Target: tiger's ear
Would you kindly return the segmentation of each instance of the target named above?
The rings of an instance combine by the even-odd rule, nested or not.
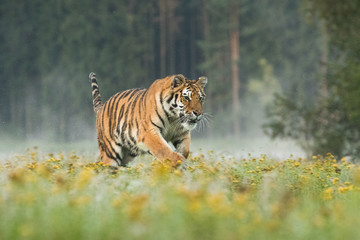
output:
[[[205,87],[208,81],[208,78],[204,76],[200,77],[199,78],[198,80],[199,81],[195,82],[203,88]]]
[[[176,75],[173,78],[171,86],[172,88],[173,89],[183,84],[186,80],[184,76],[180,74]]]

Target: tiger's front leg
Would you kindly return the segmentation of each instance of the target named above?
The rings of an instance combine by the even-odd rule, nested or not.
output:
[[[180,153],[186,158],[188,158],[190,151],[190,142],[191,138],[190,135],[190,131],[183,136],[181,136],[177,138],[172,142],[175,148],[176,148],[176,152]]]
[[[161,136],[154,134],[148,134],[144,139],[144,143],[155,157],[163,161],[169,159],[167,160],[171,160],[172,164],[172,166],[175,166],[179,164],[186,159],[185,158],[185,157],[178,153],[173,151],[166,141]]]

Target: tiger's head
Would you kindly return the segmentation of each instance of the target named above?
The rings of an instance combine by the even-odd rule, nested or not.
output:
[[[203,105],[206,96],[204,92],[204,88],[208,82],[207,77],[201,77],[197,80],[192,80],[186,79],[183,75],[179,74],[172,77],[171,89],[167,98],[165,101],[165,106],[170,114],[172,118],[177,119],[185,129],[191,130],[195,128],[198,122],[203,119]]]

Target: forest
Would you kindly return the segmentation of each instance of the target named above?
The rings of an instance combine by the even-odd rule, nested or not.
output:
[[[0,6],[0,138],[27,139],[42,139],[50,141],[74,141],[95,137],[95,115],[92,109],[91,89],[88,79],[89,72],[96,72],[103,100],[119,91],[131,88],[146,88],[156,79],[170,75],[180,73],[191,79],[204,75],[208,77],[206,109],[213,117],[211,124],[208,128],[195,134],[199,137],[226,136],[247,138],[265,133],[272,138],[294,139],[307,153],[324,154],[331,152],[337,156],[360,156],[360,43],[360,3],[356,0],[337,1],[333,0],[255,0],[205,0],[197,1],[175,0],[118,0],[88,1],[82,0],[17,1],[3,0]]]

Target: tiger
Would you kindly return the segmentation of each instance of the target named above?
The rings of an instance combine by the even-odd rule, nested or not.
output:
[[[171,165],[174,167],[182,163],[189,156],[190,150],[191,130],[195,129],[199,122],[204,119],[203,106],[206,96],[204,90],[209,78],[203,76],[194,81],[186,78],[181,74],[172,75],[164,78],[155,80],[148,89],[143,89],[135,88],[119,92],[110,97],[103,105],[95,73],[91,72],[89,76],[92,88],[93,109],[96,114],[96,122],[97,136],[101,160],[104,164],[115,168],[127,166],[135,157],[145,154],[150,154],[161,161],[170,160]]]

